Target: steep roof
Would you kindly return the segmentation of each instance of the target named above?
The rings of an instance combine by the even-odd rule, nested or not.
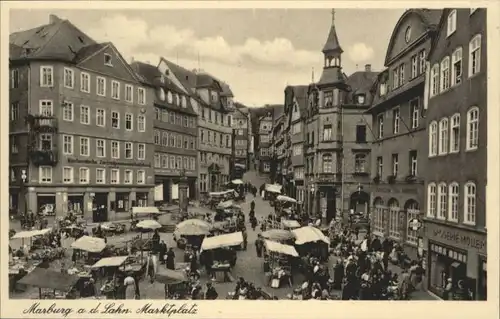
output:
[[[345,103],[354,103],[354,97],[359,94],[365,94],[366,98],[365,99],[365,104],[370,105],[371,101],[372,94],[371,93],[373,85],[377,80],[378,72],[357,71],[351,75],[346,79],[346,84],[351,87],[351,91],[347,95]]]
[[[336,31],[334,20],[334,12],[332,9],[332,24],[326,41],[323,48],[322,52],[324,53],[332,51],[336,51],[342,53],[343,51],[340,45],[340,44]]]
[[[431,30],[437,27],[443,12],[443,9],[430,9],[420,8],[418,9],[410,9],[405,11],[401,16],[397,22],[394,28],[390,39],[387,48],[384,65],[387,66],[391,58],[390,55],[391,54],[397,32],[402,24],[408,16],[414,14],[418,16],[427,27],[427,28]]]
[[[318,80],[317,85],[332,85],[340,83],[343,83],[345,80],[345,76],[342,72],[340,67],[327,67],[325,68],[324,68],[321,76],[319,82]]]
[[[293,89],[294,96],[297,101],[297,102],[302,115],[304,110],[308,109],[307,108],[307,103],[308,85],[300,85],[296,86],[292,86],[292,91]]]
[[[11,33],[9,37],[9,42],[14,45],[21,47],[22,49],[21,55],[15,56],[11,56],[11,59],[55,59],[69,62],[73,62],[78,53],[82,48],[97,43],[92,39],[67,20],[60,19],[52,15],[51,18],[51,23],[27,30]]]
[[[196,88],[197,78],[196,73],[187,69],[168,60],[163,57],[160,59],[163,60],[181,83],[184,87],[185,89],[194,93]]]

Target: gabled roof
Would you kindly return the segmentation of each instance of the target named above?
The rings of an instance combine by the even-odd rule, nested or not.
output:
[[[188,70],[168,60],[161,56],[161,60],[165,62],[170,70],[174,73],[175,76],[180,82],[184,87],[187,90],[193,93],[195,92],[196,86],[196,80],[197,82],[196,74],[195,72]]]
[[[96,43],[85,46],[80,49],[75,56],[74,61],[77,64],[85,60],[93,55],[106,47],[109,43],[110,42],[107,42],[103,43]]]
[[[18,46],[22,48],[22,52],[20,56],[11,56],[11,59],[51,59],[72,62],[81,48],[97,43],[67,20],[62,20],[54,16],[52,23],[44,25],[31,29],[12,33],[9,37],[9,42],[14,45]]]
[[[441,31],[442,32],[444,24],[447,20],[447,18],[451,10],[454,10],[450,8],[446,8],[440,11],[442,11],[442,12],[436,29]],[[437,34],[433,39],[431,44],[430,49],[427,55],[429,56],[427,57],[431,57],[435,47],[437,46],[435,45],[439,38],[439,34]]]
[[[165,77],[163,83],[162,83],[161,79],[163,75],[158,68],[152,65],[137,61],[133,61],[130,65],[133,70],[140,76],[143,78],[146,83],[158,89],[161,88],[168,90],[181,95],[186,95],[186,93],[180,88],[175,85],[172,81]],[[178,109],[183,112],[191,114],[196,114],[191,105],[190,99],[187,99],[187,108],[178,107],[178,105],[168,104],[164,101],[158,100],[160,99],[155,99],[156,104],[165,105],[171,108],[173,107]]]
[[[417,9],[410,9],[405,11],[399,19],[394,28],[387,48],[384,65],[387,66],[389,63],[391,58],[390,54],[392,50],[396,36],[401,25],[409,15],[417,15],[426,26],[429,30],[435,28],[439,22],[441,16],[443,11],[442,9],[428,9],[421,8]]]

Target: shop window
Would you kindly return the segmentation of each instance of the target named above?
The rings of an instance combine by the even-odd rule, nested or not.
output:
[[[130,210],[129,203],[129,194],[127,193],[116,193],[116,212],[127,212]]]
[[[408,221],[419,218],[420,212],[418,203],[414,200],[410,200],[404,205],[406,206],[407,218]],[[416,230],[408,229],[407,233],[407,237],[406,241],[411,244],[416,245],[417,245],[418,237],[418,230]]]
[[[393,198],[389,202],[389,236],[398,239],[400,238],[399,221],[399,204],[397,200]]]
[[[374,214],[373,223],[374,231],[377,232],[384,233],[384,213],[385,209],[383,200],[379,197],[377,197],[374,201]]]

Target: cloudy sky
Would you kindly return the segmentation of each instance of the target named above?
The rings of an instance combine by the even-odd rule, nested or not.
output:
[[[286,85],[307,84],[311,82],[313,67],[316,80],[319,79],[323,61],[321,50],[327,37],[332,20],[331,9],[234,9],[116,10],[38,10],[12,10],[10,16],[10,32],[36,27],[47,23],[51,13],[69,20],[97,41],[112,41],[128,61],[132,59],[157,64],[160,55],[189,69],[200,68],[212,74],[230,85],[237,101],[249,106],[258,106],[283,103],[283,90]],[[344,50],[343,61],[344,72],[348,74],[363,69],[365,64],[372,64],[373,70],[381,70],[389,39],[396,23],[404,9],[371,9],[367,10],[337,9],[334,17],[340,43]]]

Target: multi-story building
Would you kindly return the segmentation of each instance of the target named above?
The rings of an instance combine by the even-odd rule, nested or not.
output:
[[[233,125],[234,149],[234,153],[235,165],[237,164],[245,171],[249,168],[249,152],[251,131],[250,118],[250,114],[247,108],[243,106],[238,105],[235,109],[233,116]]]
[[[85,219],[99,221],[128,218],[132,206],[151,205],[153,200],[153,157],[152,130],[147,129],[154,111],[150,106],[153,92],[130,67],[112,43],[97,43],[68,21],[51,15],[49,24],[10,35],[10,104],[10,142],[11,194],[13,206],[27,210],[38,211],[43,207],[46,212],[53,211],[58,217],[70,211],[82,214]]]
[[[288,171],[287,158],[287,150],[286,145],[287,139],[285,133],[285,121],[284,108],[277,108],[273,113],[273,126],[271,140],[272,145],[271,164],[271,173],[270,171],[271,182],[279,184],[285,186]],[[285,192],[287,191],[285,188]]]
[[[486,9],[482,8],[445,9],[439,23],[438,33],[429,52],[428,85],[427,90],[429,97],[426,113],[426,119],[428,140],[427,144],[424,175],[426,192],[426,215],[424,219],[424,249],[428,252],[427,265],[429,289],[438,295],[442,295],[447,279],[451,278],[454,286],[461,280],[473,293],[473,299],[486,300],[487,268],[486,192],[487,178],[487,58]]]
[[[271,171],[272,147],[272,143],[273,117],[273,112],[269,111],[268,113],[258,119],[258,130],[257,134],[258,142],[258,153],[255,155],[258,159],[258,169],[260,173],[269,174]]]
[[[424,201],[423,173],[426,168],[422,165],[425,155],[425,144],[427,140],[422,109],[425,79],[426,59],[442,10],[411,9],[404,12],[396,24],[389,42],[385,59],[385,70],[379,74],[374,90],[374,101],[367,113],[371,115],[371,124],[373,135],[371,158],[371,176],[373,183],[371,189],[371,229],[374,234],[383,237],[389,237],[402,245],[410,258],[417,260],[417,249],[418,233],[407,226],[410,220],[419,218]]]
[[[155,198],[155,202],[169,202],[179,198],[179,183],[181,176],[187,177],[188,185],[188,197],[192,198],[196,197],[196,182],[198,174],[197,166],[198,162],[197,137],[198,132],[197,123],[197,114],[192,108],[190,96],[174,83],[156,66],[140,62],[134,62],[130,65],[156,91],[153,102],[154,114],[153,125],[154,129],[153,138],[154,148]]]
[[[304,204],[306,196],[305,181],[305,175],[304,146],[305,140],[304,135],[305,121],[307,114],[307,98],[308,85],[300,86],[287,86],[284,91],[285,95],[285,103],[284,112],[287,123],[285,133],[289,139],[288,148],[288,157],[287,168],[292,174],[289,185],[287,185],[289,190],[288,195],[296,199],[299,203]]]
[[[308,89],[308,101],[304,131],[306,136],[304,153],[305,159],[305,176],[308,189],[308,211],[323,217],[328,222],[335,217],[337,210],[344,211],[351,209],[366,213],[368,209],[369,197],[368,190],[370,182],[369,175],[370,136],[366,134],[366,120],[362,113],[369,108],[372,98],[371,89],[378,73],[371,71],[371,67],[367,65],[365,70],[357,72],[348,77],[342,72],[341,60],[343,51],[340,45],[333,20],[332,25],[326,42],[322,51],[324,55],[324,67],[319,81],[310,85]]]
[[[230,166],[232,147],[232,116],[234,109],[233,94],[227,84],[204,72],[199,70],[190,71],[163,58],[161,58],[159,69],[175,84],[192,97],[190,101],[194,111],[198,114],[198,189],[199,193],[204,193],[221,190],[223,185],[230,180]]]

